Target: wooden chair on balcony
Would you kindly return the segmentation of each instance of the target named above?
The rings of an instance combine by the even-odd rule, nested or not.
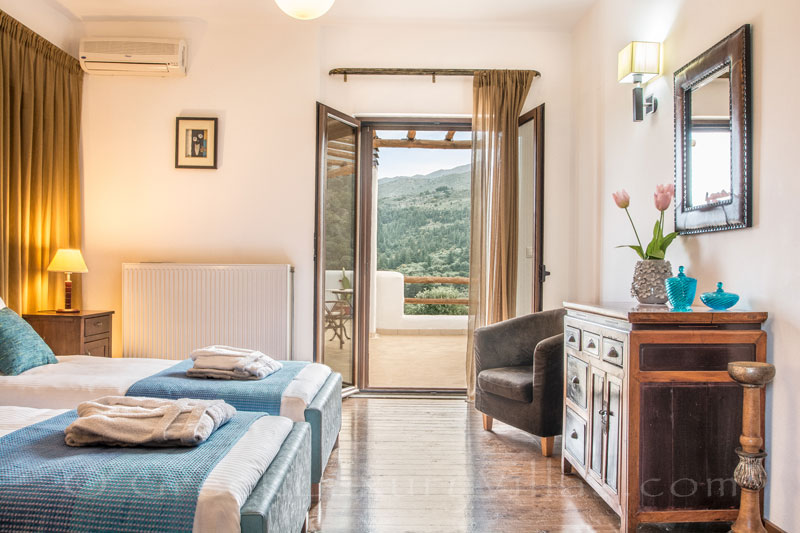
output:
[[[348,300],[343,299],[326,301],[324,306],[325,316],[325,331],[332,330],[332,337],[328,340],[332,341],[338,337],[341,350],[346,340],[350,340],[347,330],[347,324],[352,318],[352,308]]]
[[[535,435],[541,437],[542,454],[547,457],[552,454],[554,438],[562,433],[563,385],[564,376],[563,363],[563,308],[515,318],[477,329],[474,336],[477,381],[475,401],[475,408],[482,413],[484,429],[491,431],[494,418]]]

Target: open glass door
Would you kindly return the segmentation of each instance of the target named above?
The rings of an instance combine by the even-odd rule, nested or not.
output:
[[[316,273],[315,290],[315,361],[324,363],[343,375],[343,387],[348,388],[356,385],[355,345],[357,321],[357,281],[360,271],[356,245],[358,218],[357,202],[359,186],[359,120],[318,103],[316,197],[315,264]]]

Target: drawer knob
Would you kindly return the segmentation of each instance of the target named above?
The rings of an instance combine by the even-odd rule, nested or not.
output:
[[[596,346],[593,340],[589,340],[586,347],[594,349]]]
[[[572,384],[576,385],[580,384],[580,381],[578,376],[574,376],[571,381]]]
[[[573,343],[577,342],[576,341],[575,337],[572,335],[570,335],[569,339],[568,337],[568,342]]]
[[[607,356],[607,357],[611,358],[615,358],[619,357],[619,354],[617,350],[613,347],[608,351]]]
[[[573,430],[570,435],[571,438],[574,439],[578,439],[578,434],[576,430]]]

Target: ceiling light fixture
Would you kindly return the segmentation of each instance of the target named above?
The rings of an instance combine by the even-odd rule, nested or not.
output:
[[[294,18],[302,20],[309,20],[317,18],[325,14],[331,7],[335,0],[275,0],[278,7],[288,15]]]

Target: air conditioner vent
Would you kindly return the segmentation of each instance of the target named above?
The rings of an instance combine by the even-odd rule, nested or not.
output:
[[[115,41],[106,40],[102,41],[86,41],[83,51],[87,53],[114,54],[145,55],[176,55],[178,52],[178,44],[173,42],[133,41]]]

